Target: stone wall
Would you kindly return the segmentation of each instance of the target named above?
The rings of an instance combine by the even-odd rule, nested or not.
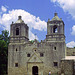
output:
[[[75,56],[75,48],[68,48],[67,46],[66,51],[66,56]]]
[[[73,69],[74,65],[72,64],[74,64],[74,60],[61,60],[61,73],[64,73],[66,75],[75,75],[73,73]]]

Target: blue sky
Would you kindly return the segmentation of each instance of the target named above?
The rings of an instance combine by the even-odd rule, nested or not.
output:
[[[30,36],[29,34],[30,41],[31,40],[35,39],[35,35],[33,34],[37,34],[36,38],[40,41],[40,40],[44,40],[46,38],[47,30],[47,24],[46,24],[48,20],[49,17],[50,19],[50,20],[54,17],[54,13],[57,12],[60,19],[61,17],[65,24],[65,31],[66,41],[66,45],[69,47],[74,47],[75,45],[75,0],[68,0],[70,1],[66,0],[0,0],[0,31],[4,30],[5,29],[10,30],[10,25],[12,22],[12,21],[16,22],[19,15],[23,16],[22,17],[22,18],[27,25],[28,23],[29,28],[30,28],[29,32]]]

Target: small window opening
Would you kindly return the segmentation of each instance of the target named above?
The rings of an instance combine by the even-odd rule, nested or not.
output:
[[[28,52],[27,57],[30,57],[30,54]]]
[[[43,57],[45,55],[42,53],[40,53],[40,57]]]
[[[54,66],[58,66],[58,63],[56,62],[54,62]]]
[[[18,63],[15,63],[15,67],[18,67]]]
[[[75,52],[73,52],[74,53],[75,55]]]
[[[57,33],[58,32],[57,27],[58,26],[54,26],[53,31],[53,33]]]
[[[19,28],[16,28],[16,35],[19,35]]]
[[[54,50],[56,50],[56,47],[54,47]]]
[[[17,53],[17,49],[16,47],[16,51]]]

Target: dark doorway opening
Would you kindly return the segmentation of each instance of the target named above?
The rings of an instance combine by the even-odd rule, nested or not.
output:
[[[33,66],[32,69],[32,75],[38,75],[38,67],[37,66]]]

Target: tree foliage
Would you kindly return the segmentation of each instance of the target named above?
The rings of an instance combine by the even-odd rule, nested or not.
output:
[[[3,30],[2,33],[1,35],[0,33],[0,75],[3,75],[7,73],[7,68],[8,56],[8,48],[9,38],[8,34],[9,36],[9,32],[7,30]]]
[[[31,43],[32,43],[36,42],[34,41],[40,42],[36,39],[28,41]]]
[[[8,46],[9,40],[9,31],[5,30],[3,30],[1,35],[0,36],[0,40],[4,40]]]

